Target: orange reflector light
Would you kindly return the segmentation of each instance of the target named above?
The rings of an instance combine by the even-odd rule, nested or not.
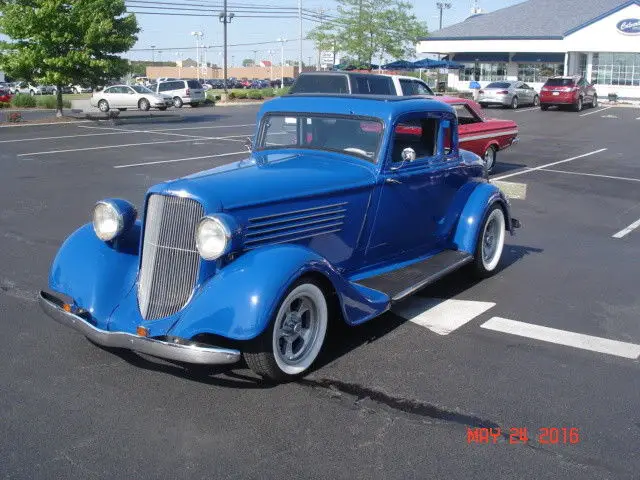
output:
[[[64,306],[62,307],[65,312],[71,313],[72,311],[71,305],[66,303],[62,305]]]
[[[148,333],[148,329],[142,326],[137,326],[136,332],[138,336],[147,337],[149,332]]]

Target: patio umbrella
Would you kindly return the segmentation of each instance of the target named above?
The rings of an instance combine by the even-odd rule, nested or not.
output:
[[[426,58],[412,63],[413,68],[425,69],[436,68],[445,68],[448,62],[442,61]]]
[[[383,70],[384,69],[411,69],[416,68],[413,66],[413,62],[410,62],[406,60],[396,60],[396,61],[386,64],[382,65]]]

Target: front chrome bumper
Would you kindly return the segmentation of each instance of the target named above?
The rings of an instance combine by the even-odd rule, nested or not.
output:
[[[39,304],[46,314],[61,324],[74,329],[85,335],[89,339],[95,343],[104,347],[129,349],[141,353],[168,360],[195,364],[212,365],[231,364],[240,360],[240,354],[239,350],[228,349],[199,344],[189,343],[183,339],[181,343],[177,343],[154,339],[124,332],[111,332],[97,328],[79,315],[65,311],[63,307],[64,303],[56,297],[41,290],[39,297]]]

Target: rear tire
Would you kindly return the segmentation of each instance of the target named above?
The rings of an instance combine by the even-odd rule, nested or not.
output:
[[[512,99],[510,106],[511,109],[517,109],[519,105],[518,104],[518,100],[517,96],[514,96]]]
[[[574,111],[578,112],[582,111],[583,107],[583,98],[581,97],[579,97],[577,101],[573,106]]]
[[[482,278],[485,278],[493,274],[499,265],[504,245],[504,241],[506,234],[506,224],[505,215],[501,207],[498,203],[494,203],[488,211],[483,222],[478,239],[476,247],[473,266],[476,275]]]
[[[107,101],[103,99],[98,102],[98,107],[100,111],[105,113],[109,111],[110,107]]]
[[[598,99],[597,94],[594,94],[592,99],[591,106],[593,108],[597,108],[598,106]]]
[[[173,99],[174,107],[179,108],[180,108],[183,106],[183,102],[181,98],[179,97],[174,97]]]
[[[540,100],[538,95],[535,95],[533,101],[533,106],[536,107],[540,105]]]
[[[284,295],[264,332],[249,343],[243,355],[247,364],[256,374],[273,381],[291,381],[307,372],[318,356],[322,348],[326,335],[330,310],[326,294],[319,283],[308,277],[302,277],[292,285]]]

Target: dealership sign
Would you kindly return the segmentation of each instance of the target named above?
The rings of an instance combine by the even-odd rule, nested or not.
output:
[[[636,18],[625,19],[618,22],[616,26],[619,32],[623,34],[630,35],[640,35],[640,19]]]

